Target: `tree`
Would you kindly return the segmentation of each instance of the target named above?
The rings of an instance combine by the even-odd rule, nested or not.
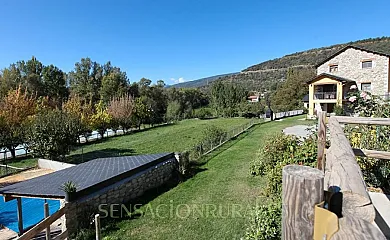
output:
[[[64,103],[62,108],[64,112],[74,116],[81,120],[81,126],[79,134],[84,136],[87,142],[88,142],[88,137],[91,135],[92,131],[92,120],[91,120],[93,113],[93,107],[91,103],[83,103],[83,101],[80,97],[76,96],[73,96],[73,97],[69,99]]]
[[[30,94],[34,94],[38,96],[42,96],[46,94],[45,93],[43,89],[42,78],[42,76],[43,64],[39,61],[33,56],[31,59],[26,62],[24,61],[20,61],[16,63],[16,64],[19,69],[21,73],[21,82],[22,86],[30,92]]]
[[[78,139],[81,126],[81,121],[77,117],[58,110],[51,110],[38,114],[32,123],[30,129],[27,139],[29,146],[33,151],[33,155],[46,157],[53,160],[57,160],[63,157],[70,152],[71,147],[75,145]]]
[[[7,68],[3,69],[0,74],[0,99],[1,99],[7,95],[10,90],[15,89],[20,85],[21,85],[21,74],[16,64],[12,64]]]
[[[133,122],[134,124],[139,130],[143,122],[144,124],[147,118],[148,120],[150,113],[150,112],[148,108],[147,109],[146,101],[145,97],[140,97],[135,99],[135,107],[133,117]]]
[[[179,102],[177,101],[171,101],[173,102],[169,102],[167,108],[166,117],[167,121],[177,121],[181,119],[181,113],[180,109],[181,107]]]
[[[242,101],[246,101],[247,94],[243,87],[239,85],[217,81],[212,85],[211,92],[211,98],[212,106],[217,114],[220,115],[230,117],[237,115],[239,105]]]
[[[28,122],[30,116],[34,115],[35,111],[35,98],[27,93],[28,90],[22,91],[20,86],[18,89],[10,91],[6,97],[0,102],[0,118],[2,118],[3,123],[1,135],[0,140],[0,145],[6,147],[10,151],[13,158],[15,158],[15,150],[18,145],[25,143],[25,136],[26,126]]]
[[[75,64],[75,69],[69,73],[70,90],[73,95],[77,95],[83,98],[84,101],[87,102],[97,103],[99,101],[100,97],[99,93],[103,76],[103,69],[100,64],[94,62],[89,58],[82,58],[81,61]]]
[[[102,84],[100,91],[100,99],[104,101],[105,103],[109,102],[112,98],[119,96],[121,96],[126,93],[128,83],[128,79],[127,78],[126,73],[122,72],[118,69],[113,69],[115,70],[111,70],[108,74],[103,77]]]
[[[42,81],[44,88],[45,93],[49,98],[50,99],[58,103],[58,105],[62,103],[63,99],[67,98],[68,92],[66,85],[66,74],[61,70],[57,67],[53,65],[48,65],[50,66],[45,66],[42,71]]]
[[[98,131],[102,138],[104,137],[104,134],[109,127],[112,119],[112,117],[108,112],[106,107],[103,102],[104,101],[100,101],[96,104],[95,105],[95,111],[93,115],[91,117],[91,125],[94,129]]]
[[[290,68],[288,71],[286,80],[277,90],[271,98],[271,109],[278,111],[286,111],[293,110],[296,108],[301,107],[302,103],[302,99],[308,92],[308,87],[306,84],[307,81],[315,77],[315,71],[312,69],[296,69]]]
[[[112,117],[112,121],[117,125],[121,126],[124,132],[131,127],[132,123],[132,117],[134,112],[135,106],[135,104],[133,98],[129,95],[124,95],[124,96],[117,98],[113,98],[110,102],[108,108],[108,112]]]

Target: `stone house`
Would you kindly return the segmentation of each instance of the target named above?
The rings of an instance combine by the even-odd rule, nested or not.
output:
[[[315,115],[315,111],[321,110],[331,113],[336,105],[343,106],[347,100],[347,94],[352,85],[356,85],[359,90],[370,92],[374,95],[383,96],[388,96],[390,91],[390,54],[373,51],[359,47],[353,46],[347,46],[323,61],[316,65],[317,71],[317,76],[306,83],[309,85],[309,116]]]

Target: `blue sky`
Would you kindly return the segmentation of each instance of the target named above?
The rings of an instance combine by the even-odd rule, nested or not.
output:
[[[60,1],[21,0],[17,1],[2,1],[0,19],[0,67],[3,68],[14,62],[35,56],[46,65],[53,64],[66,71],[73,70],[74,63],[86,56],[102,64],[109,60],[126,71],[132,83],[144,77],[154,80],[162,79],[169,84],[179,81],[191,80],[214,75],[239,71],[253,64],[303,50],[372,37],[390,36],[390,1],[386,0],[370,1],[354,0],[332,1],[306,0],[265,1],[261,0],[181,0],[77,1],[72,0]]]

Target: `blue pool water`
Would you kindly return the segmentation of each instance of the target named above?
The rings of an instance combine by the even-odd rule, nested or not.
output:
[[[23,225],[24,229],[33,225],[41,221],[44,217],[44,205],[45,199],[22,198]],[[0,197],[0,223],[13,231],[18,232],[17,204],[17,200],[13,200],[5,203],[3,197]],[[49,209],[50,215],[59,210],[60,206],[60,201],[56,200],[47,200],[49,205]]]

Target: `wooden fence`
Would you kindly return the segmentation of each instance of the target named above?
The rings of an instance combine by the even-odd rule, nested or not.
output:
[[[250,122],[234,128],[220,135],[215,137],[215,139],[209,139],[206,141],[204,141],[188,150],[187,151],[191,159],[192,160],[196,160],[203,156],[208,154],[215,150],[230,140],[240,135],[252,127],[262,122],[266,119],[266,115],[261,115],[260,118],[256,118],[251,120]],[[303,110],[293,110],[295,111],[282,112],[278,113],[274,113],[274,119],[280,119],[293,116],[297,116],[303,114]]]
[[[353,149],[344,133],[342,124],[354,124],[390,126],[390,119],[378,118],[346,117],[331,116],[328,120],[324,112],[319,116],[317,169],[290,165],[283,168],[282,200],[283,204],[282,219],[282,239],[386,239],[382,232],[373,224],[375,217],[375,209],[367,191],[362,172],[356,160],[356,156],[362,156],[390,160],[390,153],[365,149]],[[334,189],[339,189],[342,194],[338,194],[341,198],[342,217],[340,218],[333,214],[332,217],[319,219],[315,214],[319,215],[323,208],[316,211],[316,204],[327,204],[328,210],[333,211],[329,196],[339,191]],[[329,131],[330,147],[326,150],[326,121]],[[327,190],[336,190],[331,193]]]
[[[50,225],[60,218],[66,214],[67,209],[66,205],[58,210],[58,211],[49,216],[49,208],[48,203],[44,203],[44,214],[45,218],[40,222],[31,228],[27,231],[23,233],[23,230],[21,230],[21,233],[17,240],[29,240],[34,238],[40,234],[44,231],[46,240],[63,240],[69,237],[68,231],[64,228],[65,230],[53,237],[51,233]],[[96,240],[101,240],[101,232],[100,215],[96,214],[94,218],[95,226],[95,232]],[[21,217],[19,215],[19,228],[22,223]]]

